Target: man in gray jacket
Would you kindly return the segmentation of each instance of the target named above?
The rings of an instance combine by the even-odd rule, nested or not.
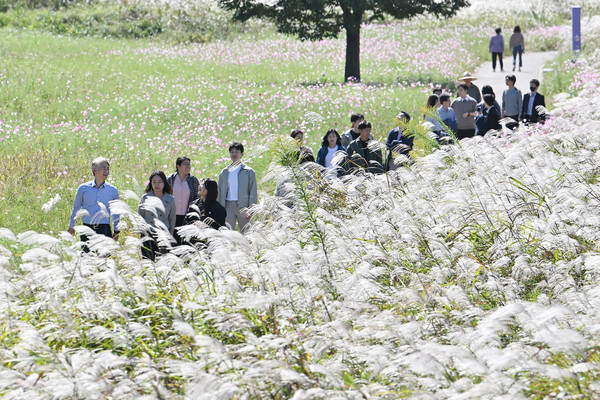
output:
[[[240,233],[245,231],[244,230],[249,221],[250,215],[247,209],[257,203],[257,182],[254,170],[240,161],[244,152],[244,148],[242,144],[238,142],[233,142],[229,147],[229,151],[232,162],[229,166],[223,169],[219,176],[218,185],[218,202],[225,207],[227,213],[226,222],[232,230],[236,228],[236,219],[239,226]]]
[[[508,88],[503,91],[502,102],[502,118],[511,118],[515,122],[507,122],[506,126],[511,129],[513,129],[518,126],[519,117],[522,109],[522,95],[520,90],[515,87],[516,77],[513,73],[505,77],[505,82]]]

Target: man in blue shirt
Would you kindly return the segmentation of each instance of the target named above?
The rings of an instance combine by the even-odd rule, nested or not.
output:
[[[117,238],[119,232],[117,226],[119,222],[119,215],[116,214],[112,215],[114,227],[114,237],[111,231],[110,222],[111,217],[110,208],[110,201],[119,199],[119,194],[117,188],[105,182],[110,172],[110,166],[108,160],[102,157],[99,157],[93,160],[91,168],[94,176],[94,180],[80,185],[77,191],[73,205],[73,210],[71,214],[68,232],[75,236],[74,226],[79,215],[81,215],[83,224],[89,227],[98,234],[102,234],[108,237]],[[86,242],[89,238],[85,235],[81,235],[81,241]],[[88,246],[84,246],[84,251],[89,252]]]
[[[458,129],[458,125],[456,117],[455,112],[450,106],[451,103],[449,94],[442,94],[440,97],[440,106],[438,109],[438,115],[443,124],[444,124],[453,131],[454,134],[456,134]]]

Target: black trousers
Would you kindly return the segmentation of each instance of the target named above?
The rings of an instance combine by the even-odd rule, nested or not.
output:
[[[112,231],[110,225],[111,224],[85,224],[84,222],[84,225],[90,228],[97,234],[101,234],[111,238],[113,237]],[[82,234],[80,238],[82,242],[87,242],[90,238],[86,235]],[[87,245],[84,244],[83,249],[83,251],[87,253],[90,251]]]
[[[496,67],[496,59],[499,58],[499,62],[501,70],[503,70],[503,58],[502,53],[498,53],[494,52],[492,54],[492,64],[494,71]]]
[[[458,129],[457,133],[456,135],[459,140],[464,138],[473,137],[475,136],[475,129]]]
[[[153,233],[151,238],[146,238],[143,243],[141,249],[142,256],[147,259],[154,261],[156,260],[156,254],[161,252],[160,251],[158,244],[154,234]]]
[[[519,114],[511,116],[509,115],[505,115],[505,118],[509,118],[515,121],[516,122],[508,122],[506,123],[506,127],[512,130],[513,130],[518,126]]]
[[[177,229],[177,227],[185,225],[185,215],[176,215],[176,221],[175,226]],[[177,243],[177,245],[181,245],[183,244],[183,240],[179,235],[177,231],[175,228],[173,236]]]

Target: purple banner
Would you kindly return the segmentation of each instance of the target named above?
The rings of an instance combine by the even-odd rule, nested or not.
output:
[[[573,6],[572,9],[572,46],[573,52],[581,52],[581,6]]]

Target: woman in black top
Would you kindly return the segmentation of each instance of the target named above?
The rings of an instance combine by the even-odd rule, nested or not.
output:
[[[186,224],[191,224],[198,221],[204,222],[207,225],[215,229],[225,226],[226,212],[225,208],[217,201],[218,191],[218,183],[213,179],[208,178],[203,181],[199,188],[199,198],[190,205],[186,217]]]

